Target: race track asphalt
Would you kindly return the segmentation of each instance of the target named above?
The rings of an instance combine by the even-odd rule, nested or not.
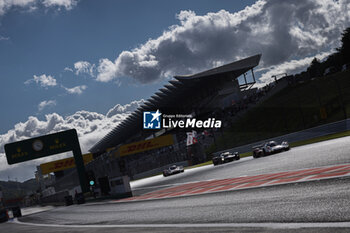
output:
[[[177,184],[206,180],[231,178],[243,176],[247,176],[286,171],[291,171],[300,169],[350,163],[350,136],[337,139],[311,144],[294,148],[288,151],[256,159],[249,157],[236,161],[217,166],[210,165],[189,170],[187,170],[183,173],[167,177],[159,176],[149,178],[132,182],[131,186],[135,195],[153,191],[153,187],[164,186],[165,187]]]
[[[272,186],[212,193],[207,194],[166,199],[119,203],[112,201],[99,203],[61,207],[39,213],[31,214],[18,220],[23,224],[15,223],[1,224],[1,229],[8,229],[4,232],[20,232],[32,230],[39,232],[253,232],[350,232],[350,176],[346,177],[336,178],[298,183],[292,183]],[[140,193],[171,186],[176,184],[204,180],[220,179],[287,171],[331,165],[350,163],[350,137],[338,139],[295,148],[289,151],[257,159],[248,158],[219,166],[208,166],[185,171],[185,173],[164,178],[161,176],[133,182],[132,187]]]

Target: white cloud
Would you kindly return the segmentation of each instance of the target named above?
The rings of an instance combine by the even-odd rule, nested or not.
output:
[[[38,110],[41,111],[45,108],[47,107],[51,107],[56,105],[56,101],[54,100],[50,100],[46,101],[47,100],[40,102],[38,106]]]
[[[110,118],[118,114],[125,113],[131,113],[136,110],[139,106],[145,102],[142,98],[141,100],[137,101],[136,100],[131,102],[131,103],[123,105],[118,104],[111,109],[107,112],[106,116]]]
[[[68,88],[61,86],[70,94],[78,94],[78,95],[82,94],[85,89],[87,89],[87,86],[85,85],[80,85],[82,86],[77,86],[72,88]]]
[[[119,54],[114,61],[105,58],[100,59],[97,69],[97,81],[107,82],[124,77],[130,77],[142,83],[147,83],[166,78],[174,75],[189,74],[211,68],[216,64],[228,63],[238,59],[259,53],[263,55],[260,67],[266,68],[306,58],[311,57],[324,52],[328,52],[339,46],[339,41],[342,31],[350,25],[350,0],[344,0],[335,1],[331,0],[318,1],[314,0],[301,1],[287,0],[283,1],[271,0],[259,0],[255,4],[235,13],[222,10],[204,15],[197,15],[192,11],[181,11],[177,16],[179,24],[171,26],[157,38],[149,40],[140,46],[129,51],[124,51]]]
[[[55,78],[52,76],[43,74],[43,75],[38,76],[36,75],[33,76],[33,79],[28,80],[23,83],[27,85],[28,85],[33,82],[40,85],[40,86],[45,88],[50,87],[57,86],[57,82]],[[61,85],[62,88],[66,90],[69,94],[77,94],[79,95],[83,93],[87,88],[87,86],[85,85],[81,85],[70,88],[64,87],[66,86]],[[70,71],[68,67],[65,68],[66,71]]]
[[[66,10],[70,10],[77,5],[78,0],[0,0],[0,16],[4,15],[7,12],[13,8],[18,7],[20,7],[29,11],[37,10],[39,6],[43,6],[47,8],[55,7],[59,9],[62,7],[66,9]]]
[[[95,65],[90,63],[86,61],[79,61],[74,64],[75,74],[77,75],[86,73],[85,74],[91,75],[89,76],[94,77]]]
[[[49,75],[44,74],[39,76],[35,75],[34,74],[33,79],[28,80],[24,83],[27,84],[31,84],[29,83],[34,82],[38,84],[42,87],[52,87],[57,85],[56,79],[50,75]]]
[[[77,0],[44,0],[43,3],[44,6],[49,7],[63,7],[67,10],[70,10],[77,5]]]
[[[129,104],[123,105],[117,105],[110,110],[106,115],[94,112],[84,111],[79,111],[69,116],[63,117],[56,113],[48,114],[46,115],[44,120],[40,120],[36,117],[30,116],[26,122],[16,124],[13,129],[9,130],[7,133],[0,135],[0,180],[6,179],[9,174],[12,178],[15,174],[19,180],[24,180],[33,177],[35,168],[39,164],[57,159],[57,156],[52,156],[11,166],[7,165],[4,149],[5,144],[38,136],[57,132],[74,128],[77,130],[82,150],[83,153],[87,153],[89,149],[128,116],[132,110],[137,108],[144,100],[139,101],[134,101]],[[118,112],[114,110],[118,108]]]
[[[28,7],[32,5],[37,1],[35,0],[0,0],[0,16],[5,14],[10,8],[15,7]]]
[[[64,70],[65,71],[74,72],[73,69],[69,67],[65,67]]]
[[[315,55],[317,56],[306,57],[302,59],[288,61],[281,64],[260,70],[260,71],[264,71],[260,78],[260,86],[263,84],[269,83],[275,80],[270,77],[274,75],[287,73],[288,75],[298,73],[305,70],[310,65],[312,61],[315,57],[319,60],[322,60],[327,57],[332,53],[330,52],[324,52],[320,54]]]
[[[0,41],[5,40],[9,40],[10,38],[9,37],[5,37],[0,35]]]
[[[100,59],[98,69],[98,73],[97,80],[103,82],[108,82],[112,80],[116,77],[117,69],[118,69],[115,65],[114,63],[107,59]],[[131,72],[130,74],[132,75]]]

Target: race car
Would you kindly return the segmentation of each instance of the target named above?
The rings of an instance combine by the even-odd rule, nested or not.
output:
[[[258,145],[253,147],[253,156],[254,158],[258,158],[262,156],[266,156],[271,154],[278,153],[284,151],[288,151],[290,148],[288,142],[284,141],[280,144],[278,144],[274,141],[271,141],[267,142],[262,145]]]
[[[264,156],[263,149],[262,150],[263,145],[255,145],[257,146],[253,146],[253,156],[254,158],[258,158],[262,156]]]
[[[171,165],[173,166],[171,166],[163,171],[163,175],[164,177],[175,174],[184,172],[184,170],[183,166]]]
[[[214,165],[215,166],[219,164],[221,164],[234,161],[235,160],[239,160],[240,158],[240,156],[238,152],[230,153],[232,152],[223,152],[218,156],[214,156],[212,159],[212,161]]]

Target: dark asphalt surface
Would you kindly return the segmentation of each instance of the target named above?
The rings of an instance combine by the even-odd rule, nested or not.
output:
[[[43,233],[53,232],[56,233],[107,233],[111,232],[118,233],[165,233],[163,232],[172,233],[236,233],[246,233],[259,232],[263,233],[267,232],[272,233],[334,233],[348,233],[350,229],[342,228],[307,228],[289,229],[259,228],[246,227],[232,228],[223,227],[209,228],[205,227],[201,228],[177,228],[173,227],[155,228],[146,228],[142,227],[136,228],[122,228],[118,227],[104,228],[72,228],[50,227],[36,227],[9,223],[1,224],[1,229],[3,232],[10,233],[24,232]]]
[[[283,222],[319,222],[350,221],[350,177],[340,179],[331,179],[318,181],[251,189],[185,197],[124,203],[112,203],[63,207],[22,218],[21,221],[28,222],[55,224],[161,224],[194,223],[212,223]]]
[[[315,228],[301,229],[289,229],[289,232],[327,232],[349,232],[350,229],[336,228],[325,229],[317,228],[318,222],[350,222],[350,177],[341,178],[275,186],[194,196],[148,201],[121,203],[88,204],[79,206],[60,207],[55,209],[21,218],[19,221],[42,224],[87,225],[144,224],[160,224],[221,223],[274,223],[278,222],[285,223],[315,222]],[[173,228],[115,228],[113,232],[245,232],[279,232],[283,229],[265,228],[226,228],[181,228],[177,230]],[[83,232],[78,228],[67,228],[28,226],[9,223],[1,225],[1,229],[9,229],[3,232],[21,232],[21,229],[41,229],[34,232]],[[85,228],[84,232],[97,232],[96,228]],[[111,228],[101,228],[101,232],[111,232]]]
[[[180,224],[233,223],[299,223],[314,222],[315,226],[311,228],[300,228],[296,229],[265,227],[237,227],[194,228],[188,227],[176,228],[172,227],[164,228],[141,227],[133,228],[68,228],[40,226],[29,226],[10,223],[0,224],[1,232],[63,232],[283,232],[350,232],[350,228],[318,228],[318,222],[350,222],[350,177],[332,179],[249,189],[167,199],[122,203],[110,203],[88,204],[77,206],[61,207],[44,212],[22,217],[19,221],[44,224],[65,224],[87,225],[96,224],[100,225],[141,224]],[[183,183],[201,180],[218,179],[247,175],[251,175],[346,163],[350,163],[350,154],[348,150],[350,146],[350,137],[294,148],[290,151],[258,159],[250,159],[243,161],[237,161],[220,166],[211,166],[192,172],[186,172],[182,174],[138,184],[138,188],[168,184]]]

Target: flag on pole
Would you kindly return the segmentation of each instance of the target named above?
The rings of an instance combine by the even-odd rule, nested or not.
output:
[[[193,133],[191,132],[187,132],[187,139],[186,146],[188,146],[193,144]]]
[[[192,132],[187,132],[187,140],[186,145],[188,146],[193,144],[198,143],[198,141],[196,137],[197,137],[197,132],[193,130]]]
[[[193,140],[193,144],[197,143],[198,142],[197,137],[197,132],[193,130],[192,132]]]

